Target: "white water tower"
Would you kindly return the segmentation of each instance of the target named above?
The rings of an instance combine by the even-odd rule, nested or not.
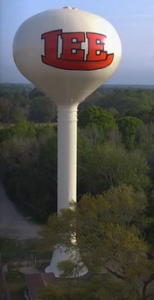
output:
[[[77,187],[77,106],[89,95],[112,76],[119,64],[121,56],[121,43],[117,33],[113,26],[102,17],[67,6],[62,9],[51,10],[40,13],[26,20],[19,28],[15,36],[13,44],[13,54],[15,63],[20,72],[39,89],[45,93],[48,97],[57,104],[58,112],[58,198],[57,202],[58,206],[58,213],[63,208],[67,208],[71,200],[76,201]],[[46,268],[46,272],[54,272],[57,277],[61,274],[57,267],[57,262],[68,259],[69,255],[62,251],[57,246],[52,257],[50,266]],[[85,267],[81,275],[87,272]]]

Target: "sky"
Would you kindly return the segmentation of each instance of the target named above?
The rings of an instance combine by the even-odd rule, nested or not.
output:
[[[83,0],[32,0],[0,0],[0,10],[1,14],[0,19],[0,78],[0,82],[22,83],[26,83],[28,82],[20,73],[17,69],[13,60],[12,53],[12,45],[14,36],[19,26],[28,18],[43,11],[52,9],[61,8],[68,5],[96,14],[108,20],[116,29],[120,37],[122,45],[122,57],[121,62],[117,70],[110,80],[106,83],[115,84],[135,84],[154,85],[154,0]]]

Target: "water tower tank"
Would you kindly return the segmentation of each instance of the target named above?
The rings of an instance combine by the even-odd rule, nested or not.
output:
[[[13,54],[16,65],[22,74],[37,87],[46,94],[56,103],[78,103],[85,99],[90,94],[112,76],[118,66],[121,56],[121,45],[119,37],[113,26],[106,20],[94,14],[69,7],[65,7],[62,9],[58,9],[46,11],[38,14],[25,21],[19,28],[15,36],[13,46]]]

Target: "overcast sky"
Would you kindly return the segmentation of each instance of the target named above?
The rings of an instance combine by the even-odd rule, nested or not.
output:
[[[154,85],[154,0],[91,0],[68,0],[57,0],[59,1],[51,0],[0,0],[2,16],[0,19],[2,29],[0,35],[2,32],[1,41],[1,45],[0,68],[1,72],[0,77],[0,81],[5,82],[28,82],[20,73],[15,66],[12,55],[12,44],[14,36],[21,23],[31,16],[40,12],[50,9],[61,8],[67,5],[74,6],[79,9],[89,11],[105,18],[115,27],[121,39],[123,51],[122,58],[119,68],[114,75],[108,82],[114,84],[145,84]]]

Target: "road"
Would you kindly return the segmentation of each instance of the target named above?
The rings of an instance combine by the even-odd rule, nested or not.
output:
[[[35,238],[39,236],[38,235],[39,226],[30,223],[26,220],[24,218],[17,210],[13,204],[7,196],[3,187],[2,183],[0,181],[0,236],[3,237],[21,239]]]

